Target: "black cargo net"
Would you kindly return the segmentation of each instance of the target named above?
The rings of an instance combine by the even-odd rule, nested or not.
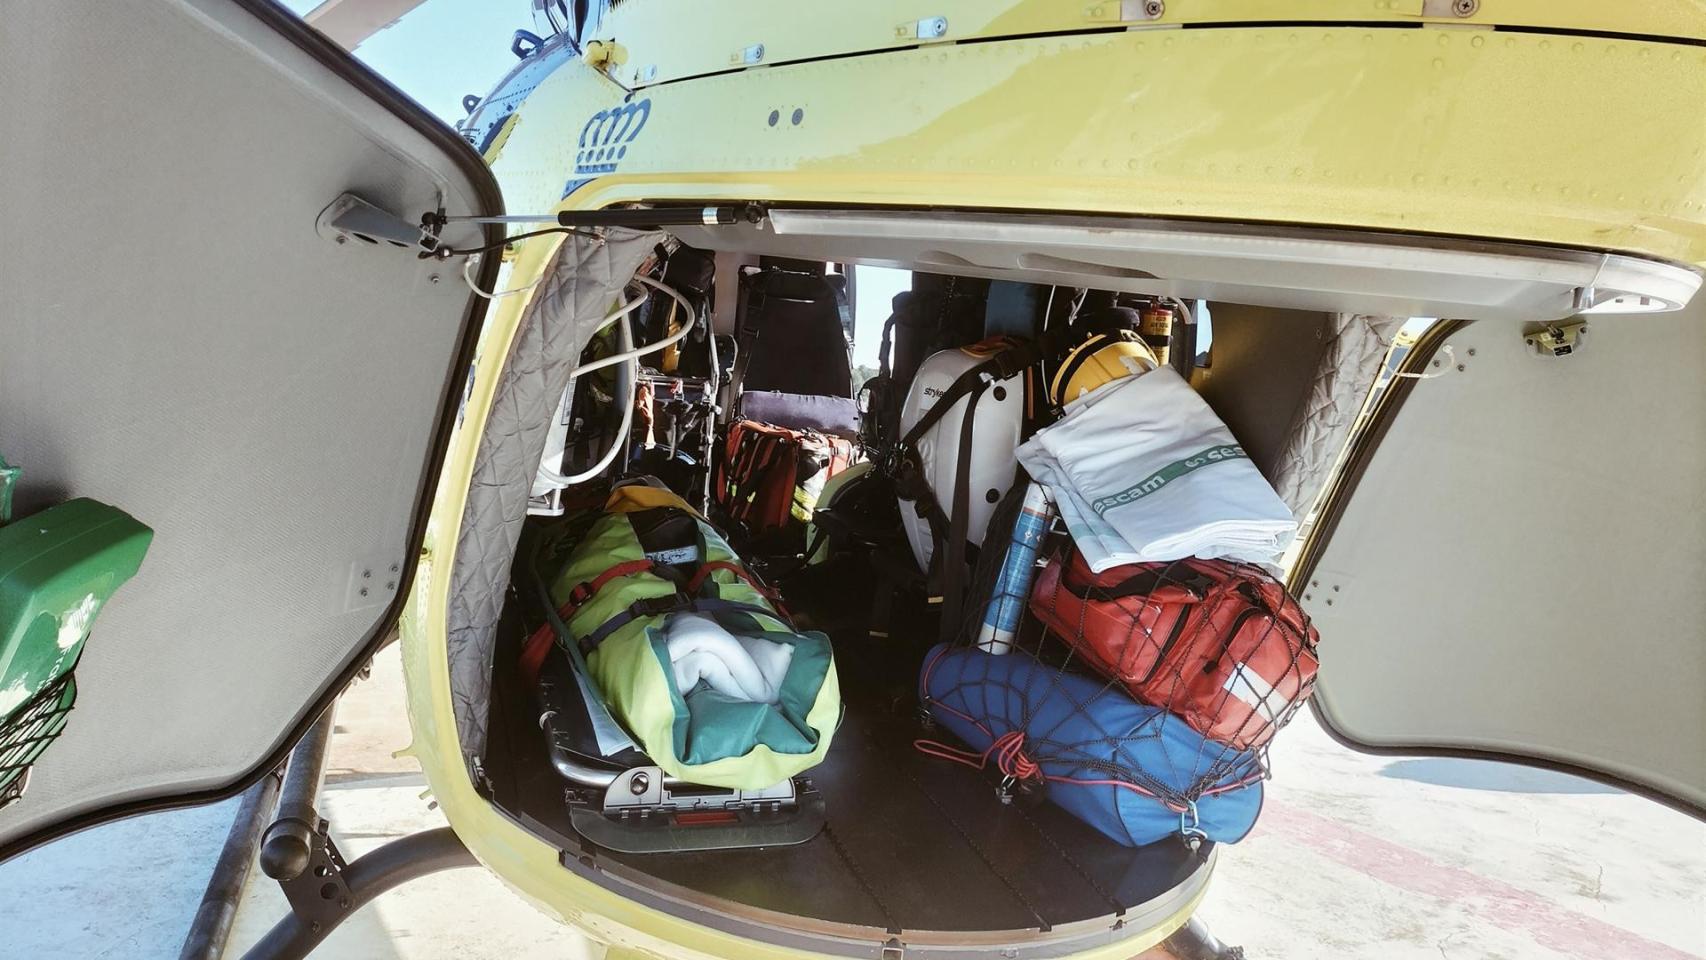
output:
[[[52,682],[19,707],[0,724],[0,808],[22,795],[30,767],[62,730],[75,699],[77,687],[68,672]]]
[[[1130,791],[1154,799],[1181,815],[1181,831],[1189,836],[1198,801],[1247,786],[1267,777],[1267,745],[1309,697],[1315,676],[1317,636],[1306,615],[1277,579],[1259,566],[1199,559],[1121,566],[1095,575],[1058,533],[1037,572],[1011,639],[980,639],[986,606],[1006,544],[982,552],[959,640],[927,657],[921,684],[928,711],[976,729],[969,751],[928,738],[915,744],[925,753],[978,767],[994,766],[1004,777],[1003,786],[1059,784],[1090,790]],[[1011,529],[1011,517],[996,516],[990,530]],[[971,651],[1004,652],[1003,656],[968,656]]]

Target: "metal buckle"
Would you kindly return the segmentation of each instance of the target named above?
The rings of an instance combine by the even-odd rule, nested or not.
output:
[[[1193,852],[1199,852],[1204,842],[1208,840],[1208,836],[1200,827],[1200,819],[1195,801],[1187,801],[1185,809],[1180,812],[1180,833],[1188,848]]]
[[[666,596],[650,598],[643,598],[634,602],[630,607],[630,612],[637,618],[650,617],[679,611],[690,606],[690,601],[678,593]]]

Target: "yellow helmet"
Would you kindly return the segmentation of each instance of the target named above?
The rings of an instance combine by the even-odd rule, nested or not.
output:
[[[1058,406],[1062,406],[1114,380],[1142,374],[1156,368],[1160,364],[1149,346],[1134,331],[1122,330],[1111,333],[1099,333],[1091,336],[1068,353],[1061,363],[1050,383],[1049,397]]]

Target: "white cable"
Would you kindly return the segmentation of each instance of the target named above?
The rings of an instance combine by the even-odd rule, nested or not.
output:
[[[670,296],[682,306],[687,315],[687,321],[679,332],[645,346],[599,359],[580,366],[571,371],[570,376],[575,377],[634,358],[658,351],[679,342],[691,332],[697,318],[691,303],[671,288],[659,282],[646,277],[634,277],[635,281]],[[647,296],[642,291],[642,296],[635,302],[607,316],[604,322],[627,313],[646,300]]]
[[[536,474],[537,481],[543,485],[560,490],[594,478],[604,471],[615,458],[618,452],[625,450],[630,440],[630,434],[639,386],[639,366],[637,358],[629,358],[630,387],[625,402],[620,426],[612,443],[597,463],[582,472],[567,476],[560,475],[549,469],[542,462]],[[624,316],[620,321],[623,334],[629,334],[629,319]],[[631,340],[630,334],[624,338]]]
[[[1446,359],[1444,366],[1434,372],[1420,373],[1398,372],[1392,374],[1393,379],[1400,378],[1420,380],[1432,379],[1443,376],[1455,371],[1456,367],[1455,356],[1451,345],[1447,344],[1441,348],[1445,355]]]
[[[476,255],[465,258],[462,274],[466,284],[471,291],[480,297],[490,300],[495,300],[529,291],[541,283],[545,275],[544,271],[532,282],[524,286],[498,292],[489,292],[481,290],[477,285],[472,275],[472,269],[475,263],[479,259]]]
[[[1170,296],[1164,296],[1159,299],[1175,306],[1182,315],[1183,321],[1187,324],[1191,324],[1195,322],[1191,311],[1184,301],[1178,298]]]
[[[536,475],[539,484],[557,489],[563,489],[595,477],[608,467],[618,452],[626,448],[639,386],[639,357],[665,348],[679,341],[691,332],[696,316],[692,304],[672,288],[646,277],[635,277],[636,281],[672,297],[684,308],[688,319],[680,332],[640,348],[631,349],[579,366],[570,372],[571,380],[586,373],[625,361],[630,361],[630,390],[624,406],[622,421],[614,442],[596,464],[581,472],[566,476],[558,474],[541,464]],[[623,324],[618,336],[630,343],[632,338],[627,316],[649,297],[643,292],[634,302],[625,302],[606,317],[606,321],[616,318]]]

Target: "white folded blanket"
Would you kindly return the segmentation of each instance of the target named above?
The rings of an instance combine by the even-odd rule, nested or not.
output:
[[[776,703],[793,655],[793,645],[766,639],[735,636],[706,615],[681,613],[669,616],[663,630],[678,689],[684,696],[702,681],[718,692],[735,699],[766,703]]]
[[[1080,552],[1094,572],[1129,563],[1174,560],[1192,556],[1274,565],[1297,533],[1297,521],[1206,402],[1171,368],[1163,367],[1146,374],[1117,380],[1068,405],[1061,420],[1037,433],[1016,452],[1032,478],[1047,486]]]

